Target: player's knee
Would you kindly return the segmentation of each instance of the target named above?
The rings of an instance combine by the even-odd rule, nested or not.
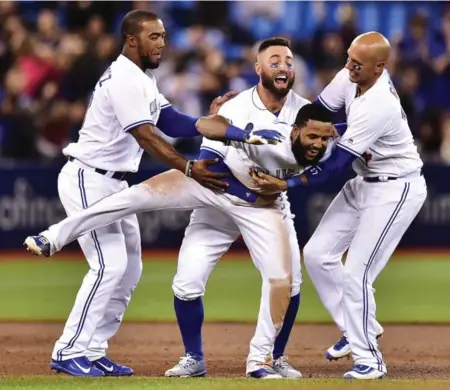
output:
[[[323,254],[320,248],[320,246],[314,245],[315,244],[310,241],[305,246],[303,250],[303,255],[305,266],[309,269],[317,267],[321,267],[322,264]]]
[[[176,276],[173,281],[172,288],[174,295],[178,298],[182,300],[192,300],[203,296],[205,292],[205,285],[201,281],[192,279],[182,279]]]
[[[110,279],[117,279],[121,280],[127,270],[127,262],[126,255],[124,259],[122,259],[116,258],[115,261],[111,261],[105,262],[102,268],[103,275],[108,277]]]

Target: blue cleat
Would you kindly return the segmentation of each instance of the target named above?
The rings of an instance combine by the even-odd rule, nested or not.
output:
[[[86,357],[83,356],[62,361],[51,360],[50,368],[58,373],[64,373],[72,376],[81,377],[100,377],[105,375],[104,372],[95,367]]]
[[[30,236],[25,239],[24,245],[28,251],[37,256],[42,256],[49,257],[52,255],[51,250],[51,245],[48,239],[42,235],[36,236]]]
[[[95,367],[103,372],[105,376],[130,376],[134,374],[134,372],[132,368],[116,363],[107,357],[101,357],[101,358],[91,362]]]

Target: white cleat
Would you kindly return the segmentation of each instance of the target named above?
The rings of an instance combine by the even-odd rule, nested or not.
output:
[[[181,357],[179,363],[172,368],[166,371],[165,374],[166,377],[181,377],[185,378],[190,377],[202,377],[206,375],[206,368],[205,363],[203,359],[197,359],[189,354],[185,354],[187,356]]]
[[[246,376],[253,379],[283,379],[283,376],[278,373],[271,367],[265,364],[258,362],[251,361],[247,363]]]
[[[51,245],[49,241],[46,237],[42,235],[36,236],[30,236],[26,238],[23,245],[26,247],[26,250],[37,256],[42,256],[49,257],[53,254],[51,250]]]
[[[281,357],[275,360],[273,366],[274,371],[281,375],[284,378],[288,378],[297,379],[302,378],[302,373],[293,367],[288,363],[288,359],[287,356],[281,356]]]
[[[386,373],[365,365],[355,365],[352,370],[344,374],[344,379],[348,379],[353,380],[353,379],[360,380],[367,380],[382,379],[385,377]]]
[[[351,353],[350,346],[348,340],[346,336],[342,336],[340,340],[328,349],[325,354],[326,359],[327,359],[331,361],[337,360],[350,355]],[[377,335],[377,339],[383,337],[384,330],[385,329],[381,328],[381,332]]]

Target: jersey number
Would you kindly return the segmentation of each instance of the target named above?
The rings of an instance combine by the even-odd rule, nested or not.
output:
[[[407,118],[406,114],[403,109],[401,105],[401,102],[397,92],[392,82],[393,81],[389,81],[390,88],[390,92],[396,97],[400,104],[401,110],[402,119],[405,120],[407,120]]]
[[[103,74],[100,78],[98,82],[98,84],[100,88],[102,87],[104,82],[111,79],[111,71],[110,66]],[[83,128],[86,120],[87,113],[92,103],[95,91],[96,90],[94,90],[91,95],[89,100],[85,115],[83,121],[82,126]]]

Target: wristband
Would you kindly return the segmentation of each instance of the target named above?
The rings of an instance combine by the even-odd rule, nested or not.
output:
[[[287,184],[288,188],[291,188],[296,187],[300,185],[307,185],[308,183],[307,178],[302,174],[300,175],[294,176],[287,179]]]
[[[195,162],[195,160],[188,160],[186,166],[185,171],[185,175],[188,177],[192,177],[192,169]]]
[[[247,133],[243,130],[235,126],[230,124],[227,128],[225,132],[225,139],[241,142],[245,142],[245,140]]]

